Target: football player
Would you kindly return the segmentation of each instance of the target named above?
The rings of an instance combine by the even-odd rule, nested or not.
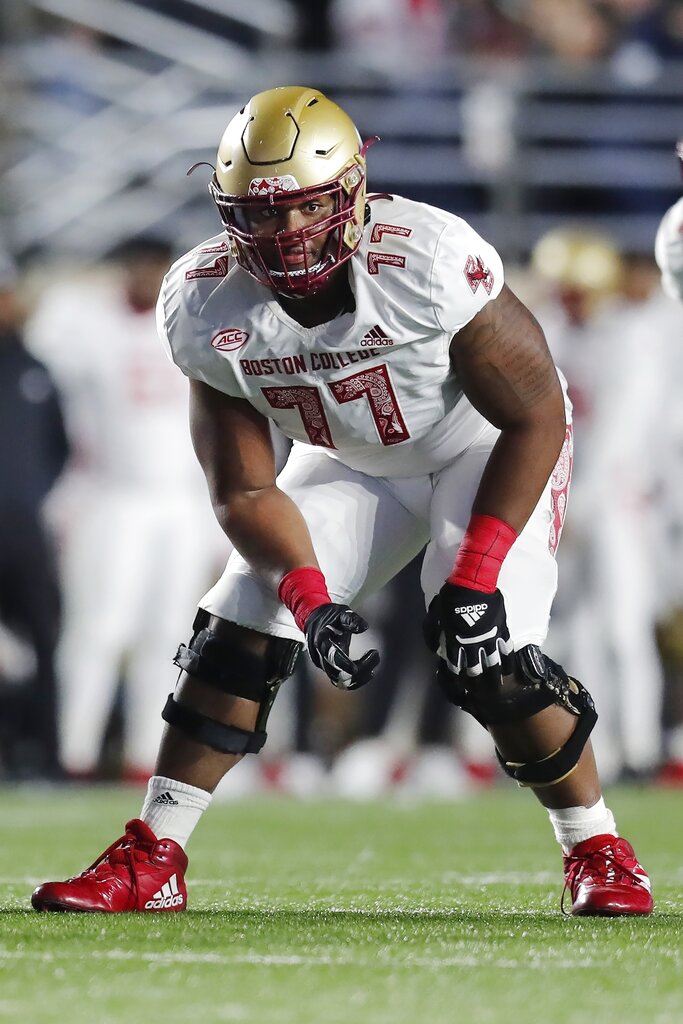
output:
[[[662,275],[662,286],[667,295],[683,301],[683,196],[664,215],[658,229],[655,245],[655,256]],[[683,138],[677,142],[676,150],[683,172]]]
[[[64,396],[66,415],[77,456],[62,493],[67,505],[79,496],[78,517],[63,512],[67,537],[62,553],[65,584],[65,624],[58,651],[61,760],[70,777],[92,778],[96,775],[106,728],[121,677],[125,679],[122,752],[125,779],[147,782],[162,733],[156,711],[165,696],[163,670],[174,635],[192,613],[194,601],[214,573],[221,534],[212,517],[202,477],[187,434],[187,384],[160,352],[155,323],[155,304],[161,282],[172,260],[172,248],[162,239],[143,237],[126,241],[119,250],[116,269],[101,279],[59,284],[47,290],[27,327],[32,347],[51,368]],[[149,608],[143,628],[139,625],[145,605]]]
[[[603,800],[589,738],[597,714],[587,689],[541,652],[556,586],[555,553],[564,517],[571,467],[571,407],[536,320],[507,287],[498,253],[457,216],[394,195],[366,195],[366,144],[346,113],[315,89],[288,86],[259,93],[229,122],[209,188],[225,229],[178,261],[165,279],[158,305],[160,333],[172,358],[191,381],[191,432],[219,521],[236,549],[217,585],[201,600],[191,640],[178,649],[179,683],[162,711],[167,727],[140,817],[83,875],[38,886],[31,899],[36,910],[175,911],[186,908],[186,843],[220,779],[245,755],[263,748],[267,715],[302,646],[337,687],[351,691],[370,682],[380,655],[356,646],[367,625],[352,606],[388,580],[426,544],[422,573],[426,642],[439,657],[439,678],[448,700],[471,713],[491,733],[501,765],[510,777],[533,790],[547,811],[565,857],[565,882],[574,915],[649,914],[653,907],[648,878]],[[268,420],[294,440],[288,463],[276,479]]]
[[[660,629],[661,644],[669,670],[671,691],[668,698],[671,708],[666,738],[666,760],[659,777],[663,783],[679,786],[683,783],[683,699],[680,692],[680,607],[683,602],[679,574],[667,574],[671,581],[671,606]],[[683,196],[665,214],[658,229],[655,246],[655,255],[661,274],[663,291],[673,299],[683,300]],[[679,484],[680,472],[669,473],[661,493],[662,505],[669,528],[664,536],[678,539],[681,535],[681,514],[682,498]],[[670,449],[672,462],[680,458],[683,423],[676,413],[667,417],[670,433]],[[670,545],[666,544],[666,557],[662,564],[668,569],[680,561],[671,555]],[[674,358],[676,362],[670,378],[674,381],[680,376],[675,367],[680,365],[680,347],[676,346]],[[683,138],[677,142],[676,150],[683,173]]]
[[[595,672],[593,695],[602,712],[591,738],[603,776],[624,770],[636,776],[652,773],[661,756],[661,708],[662,674],[655,642],[656,585],[649,496],[661,489],[659,461],[652,456],[663,447],[661,404],[671,373],[659,336],[671,332],[671,302],[659,294],[649,297],[657,269],[632,256],[624,257],[608,237],[579,225],[551,230],[535,246],[532,260],[537,277],[548,286],[549,305],[535,309],[556,362],[566,375],[574,411],[575,439],[583,454],[572,482],[572,537],[564,538],[558,570],[570,569],[564,580],[564,622],[554,615],[547,647],[562,661],[564,653],[573,649],[574,667],[580,678]],[[566,599],[573,582],[576,600]],[[653,359],[653,345],[661,349]]]

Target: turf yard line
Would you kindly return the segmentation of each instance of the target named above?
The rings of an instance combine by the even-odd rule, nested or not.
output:
[[[559,876],[559,869],[555,871],[546,871],[534,873],[512,872],[506,872],[475,874],[462,875],[456,872],[449,872],[441,878],[443,882],[452,883],[469,886],[507,884],[516,885],[551,885],[556,884]]]
[[[556,887],[561,878],[559,870],[527,874],[515,872],[503,873],[492,873],[477,875],[460,875],[449,872],[440,878],[440,882],[445,885],[455,884],[470,887],[497,885],[532,885]],[[0,885],[18,885],[35,886],[45,881],[44,876],[14,876],[0,876]],[[187,888],[226,888],[226,878],[206,878],[194,879],[186,879]],[[683,880],[683,868],[668,874],[658,873],[655,880],[658,887],[664,885],[676,886]],[[315,880],[318,887],[328,886],[339,888],[340,880],[337,876],[328,879],[317,875]],[[378,892],[383,889],[392,890],[395,884],[395,880],[385,880],[382,886],[377,886]],[[241,880],[244,884],[244,875]]]
[[[232,954],[171,952],[163,953],[137,952],[120,949],[105,951],[91,951],[88,955],[90,959],[105,961],[141,961],[169,966],[175,964],[206,964],[222,966],[249,965],[273,967],[282,966],[287,967],[294,966],[357,967],[366,970],[370,967],[400,969],[422,968],[428,970],[436,970],[449,967],[491,967],[508,970],[535,969],[603,970],[603,965],[591,964],[583,960],[559,960],[551,963],[539,960],[479,957],[471,955],[440,957],[422,957],[418,956],[392,957],[380,951],[374,951],[366,957],[353,956],[252,954]],[[47,963],[73,959],[69,953],[22,951],[0,952],[0,960],[35,960]]]

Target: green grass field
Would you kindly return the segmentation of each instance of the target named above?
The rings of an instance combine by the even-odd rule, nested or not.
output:
[[[643,789],[617,790],[608,795],[623,833],[631,837],[655,884],[657,912],[649,919],[567,919],[560,914],[561,866],[545,814],[528,794],[509,788],[452,804],[301,802],[277,798],[213,806],[190,843],[189,912],[177,915],[38,915],[29,908],[33,884],[79,871],[113,839],[125,820],[139,812],[140,792],[114,789],[0,791],[0,1020],[57,1024],[195,1024],[253,1022],[261,1024],[443,1024],[460,1021],[481,1024],[586,1024],[680,1024],[683,1020],[683,821],[681,793]]]

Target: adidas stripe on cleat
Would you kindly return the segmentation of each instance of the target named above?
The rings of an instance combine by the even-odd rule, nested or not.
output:
[[[169,909],[182,906],[185,898],[179,891],[177,881],[177,875],[174,873],[158,892],[153,895],[152,899],[147,901],[145,905],[145,910],[156,910]]]

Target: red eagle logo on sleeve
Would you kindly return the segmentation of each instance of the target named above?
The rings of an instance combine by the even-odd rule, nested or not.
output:
[[[464,266],[464,274],[469,285],[474,294],[481,283],[487,294],[491,294],[494,282],[494,277],[492,272],[485,266],[481,257],[477,256],[469,255]]]

